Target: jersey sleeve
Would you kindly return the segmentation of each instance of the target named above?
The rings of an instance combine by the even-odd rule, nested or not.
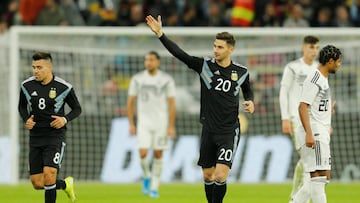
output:
[[[248,74],[245,79],[243,83],[242,82],[241,87],[244,99],[247,101],[253,101],[254,99],[254,95],[253,91],[251,87],[249,74]]]
[[[279,100],[280,105],[281,115],[282,120],[287,119],[289,119],[290,115],[288,105],[289,107],[289,100],[288,96],[289,94],[289,90],[293,83],[295,79],[293,69],[292,71],[288,65],[286,65],[282,76],[280,89]]]
[[[309,104],[311,105],[315,99],[317,94],[319,90],[319,86],[315,83],[311,82],[312,76],[310,77],[308,76],[304,82],[303,85],[303,87],[300,98],[300,102],[305,102],[303,103]]]
[[[65,117],[67,121],[70,121],[74,119],[80,115],[82,110],[82,109],[77,97],[73,88],[71,88],[70,93],[66,96],[65,101],[68,104],[71,109],[71,110]]]
[[[137,96],[138,92],[138,90],[137,83],[135,78],[136,76],[131,79],[129,88],[128,93],[129,96]]]
[[[177,45],[163,34],[159,39],[165,47],[173,56],[177,58],[188,66],[189,68],[194,70],[200,74],[202,70],[202,66],[204,62],[203,58],[195,57],[196,56],[191,56],[184,51]]]
[[[28,109],[28,103],[25,95],[23,91],[24,90],[20,90],[19,101],[18,106],[18,110],[21,117],[24,122],[28,121],[27,120],[30,116]]]
[[[171,77],[169,77],[169,82],[166,89],[167,93],[167,97],[169,98],[170,97],[175,97],[176,89],[174,79]]]

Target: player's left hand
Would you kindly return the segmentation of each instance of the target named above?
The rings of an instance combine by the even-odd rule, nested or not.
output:
[[[251,101],[245,101],[242,103],[244,106],[244,111],[252,114],[253,113],[255,109],[254,110],[254,105],[253,101],[249,100]]]
[[[334,114],[335,114],[335,109],[336,101],[332,101],[331,108],[331,113]]]
[[[175,127],[169,127],[168,130],[168,135],[171,139],[175,139],[176,138],[176,134]]]
[[[66,119],[65,121],[64,117],[54,115],[50,116],[55,119],[50,123],[50,126],[57,129],[62,128],[66,123]]]

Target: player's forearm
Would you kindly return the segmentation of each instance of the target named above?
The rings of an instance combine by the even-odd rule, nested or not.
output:
[[[175,99],[173,98],[169,98],[169,126],[171,127],[175,127],[176,113]]]
[[[27,102],[24,95],[20,94],[18,106],[18,110],[21,117],[24,122],[26,122],[29,117],[30,117],[27,106]]]
[[[279,99],[280,108],[281,114],[281,119],[284,120],[289,119],[290,115],[289,117],[288,104],[288,91],[286,86],[281,86],[280,90]]]
[[[311,133],[312,130],[311,129],[309,116],[308,111],[308,104],[306,104],[302,102],[301,102],[298,109],[301,122],[303,127],[305,131],[305,132],[310,133]]]
[[[134,111],[135,113],[134,107],[134,103],[135,103],[132,98],[129,98],[127,104],[127,114],[128,120],[130,125],[135,125],[134,118]]]
[[[246,80],[244,82],[241,86],[242,92],[243,92],[243,96],[246,101],[253,101],[254,99],[254,94],[250,84],[249,76],[247,76]]]
[[[81,104],[74,106],[70,112],[68,114],[64,116],[67,122],[71,121],[78,117],[81,114],[82,110],[82,109],[80,105]]]

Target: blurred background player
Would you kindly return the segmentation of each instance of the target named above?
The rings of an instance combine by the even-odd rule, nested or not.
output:
[[[294,131],[299,123],[299,119],[298,108],[300,93],[302,88],[303,83],[308,74],[310,73],[318,67],[318,63],[316,59],[318,55],[320,45],[319,44],[319,39],[314,36],[305,36],[303,39],[302,50],[303,53],[302,57],[296,60],[292,61],[285,66],[281,81],[279,101],[281,110],[282,128],[283,133],[291,136],[296,150],[299,150],[299,146]],[[294,172],[293,184],[291,194],[291,199],[303,184],[307,187],[310,179],[310,175],[308,173],[304,173],[301,156],[296,165]],[[303,190],[304,194],[302,195],[310,197],[310,194],[308,190]]]
[[[239,106],[240,100],[239,93],[241,88],[245,100],[243,103],[245,112],[254,113],[253,92],[250,84],[248,68],[232,61],[231,56],[235,47],[235,39],[230,33],[226,32],[218,33],[215,38],[213,46],[214,58],[200,57],[191,56],[185,52],[180,48],[163,33],[161,15],[155,19],[150,15],[146,17],[147,25],[156,35],[169,52],[199,74],[201,86],[201,104],[200,121],[202,125],[202,129],[200,149],[200,156],[197,164],[202,168],[206,198],[209,203],[221,203],[226,193],[227,187],[227,180],[240,138]]]
[[[327,199],[325,191],[325,185],[330,181],[331,159],[330,144],[331,122],[331,116],[333,108],[331,100],[331,94],[328,80],[329,74],[335,74],[338,69],[340,68],[342,59],[342,54],[339,49],[331,45],[328,45],[320,50],[319,59],[320,64],[318,68],[308,75],[308,76],[304,82],[300,100],[300,104],[298,110],[300,115],[301,123],[296,130],[296,135],[300,146],[300,152],[303,163],[304,171],[310,173],[311,178],[310,185],[310,189],[311,199],[313,203],[326,203]],[[292,203],[302,203],[304,200],[304,196],[300,195],[302,190],[306,189],[304,184],[293,198]]]
[[[175,119],[176,115],[175,102],[175,84],[172,77],[159,69],[160,65],[160,57],[158,53],[154,51],[150,51],[145,57],[144,65],[146,70],[140,72],[132,77],[128,93],[127,109],[127,113],[130,126],[130,134],[133,135],[137,134],[138,140],[141,165],[143,172],[143,193],[148,194],[152,197],[159,197],[158,191],[162,167],[162,160],[163,150],[168,147],[168,136],[171,138],[175,138]],[[153,148],[154,152],[154,158],[152,163],[152,167],[151,173],[147,157],[149,148]],[[135,104],[137,101],[137,127],[135,124]]]
[[[56,203],[56,189],[63,189],[73,203],[76,199],[74,190],[72,177],[67,177],[65,180],[57,179],[57,175],[63,158],[66,144],[65,143],[66,124],[80,115],[81,111],[81,107],[71,84],[58,77],[53,75],[52,57],[49,53],[41,52],[37,52],[32,57],[32,62],[33,76],[22,82],[18,107],[21,117],[25,123],[25,127],[30,131],[29,142],[30,147],[29,156],[29,164],[30,178],[34,189],[45,189],[45,203]],[[65,103],[71,108],[70,112],[66,114],[64,109]]]

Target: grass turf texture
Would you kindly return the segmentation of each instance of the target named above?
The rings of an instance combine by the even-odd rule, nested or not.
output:
[[[160,190],[160,199],[151,199],[150,197],[142,195],[141,190],[141,184],[117,185],[118,184],[82,183],[75,183],[75,189],[78,199],[78,203],[86,202],[87,203],[151,203],[199,203],[206,202],[202,184],[186,184],[182,183],[174,184],[162,184]],[[289,199],[288,197],[291,190],[291,184],[228,184],[228,188],[224,203],[287,203]],[[43,202],[44,191],[35,191],[29,183],[22,183],[16,186],[0,185],[0,203],[32,203]],[[347,184],[335,183],[331,183],[326,187],[328,203],[360,203],[360,183]],[[57,196],[57,203],[65,203],[69,202],[67,197],[63,191],[58,191]]]

